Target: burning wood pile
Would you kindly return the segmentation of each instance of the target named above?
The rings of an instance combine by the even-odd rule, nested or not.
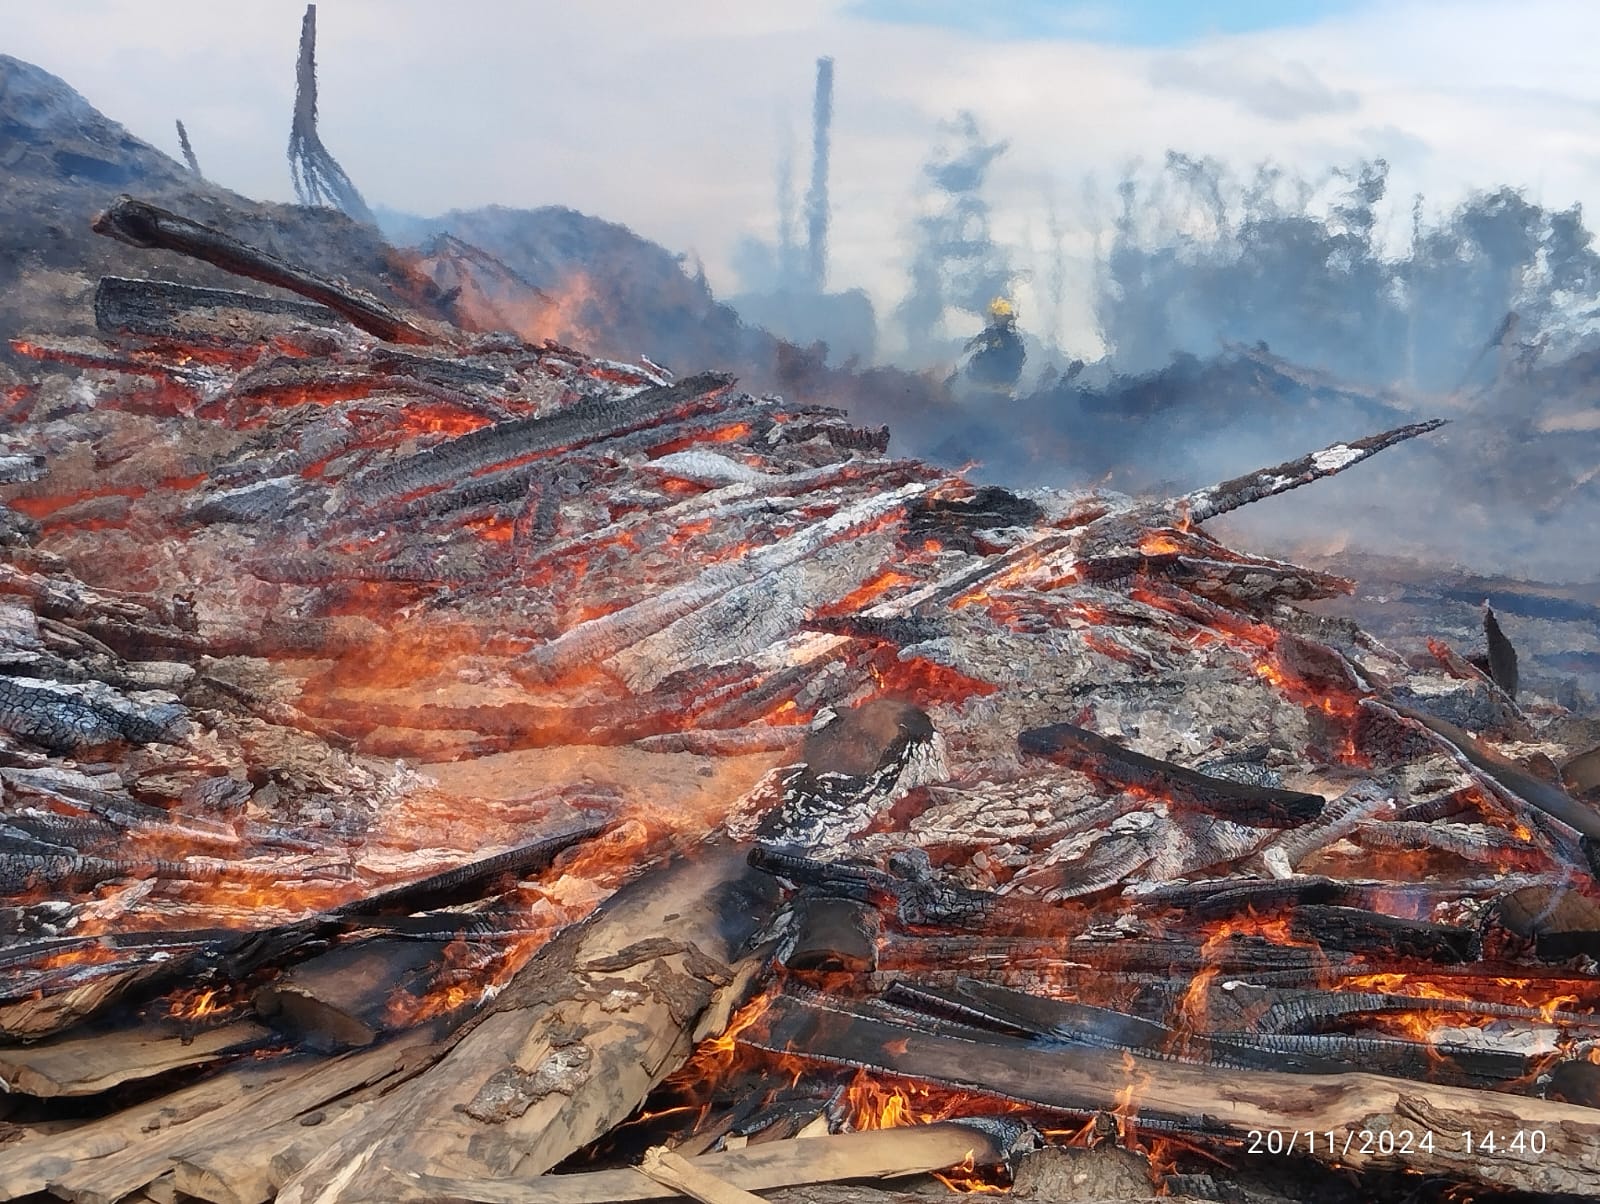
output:
[[[72,1199],[579,1201],[897,1198],[821,1182],[942,1172],[950,1183],[1056,1199],[1091,1178],[1105,1196],[1293,1201],[1337,1167],[1353,1200],[1600,1192],[1600,907],[1594,881],[1600,814],[1559,785],[1571,716],[1483,672],[1444,644],[1411,660],[1305,605],[1350,590],[1340,578],[1224,548],[1203,531],[1210,518],[1340,471],[1438,424],[1404,426],[1165,502],[1093,492],[1006,493],[888,454],[888,431],[857,427],[840,411],[742,394],[728,376],[689,376],[428,324],[164,212],[126,200],[101,219],[105,233],[206,257],[306,301],[107,278],[98,287],[99,340],[31,337],[16,348],[47,366],[8,387],[0,566],[0,1080],[0,1196]]]

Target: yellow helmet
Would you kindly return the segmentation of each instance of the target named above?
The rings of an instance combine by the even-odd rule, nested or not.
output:
[[[1011,302],[1003,297],[995,297],[989,304],[988,311],[991,317],[998,319],[1010,318],[1015,316],[1015,309]]]

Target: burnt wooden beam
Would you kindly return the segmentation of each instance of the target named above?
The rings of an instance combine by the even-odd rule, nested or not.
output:
[[[176,702],[139,702],[98,681],[69,683],[0,675],[0,729],[22,736],[54,751],[66,751],[118,741],[133,743],[177,742],[189,728],[186,709]]]
[[[71,974],[76,959],[97,977],[82,990],[49,995],[35,1007],[19,1003],[0,1010],[0,1034],[35,1037],[65,1029],[114,1004],[135,988],[144,997],[183,978],[209,982],[242,982],[268,966],[288,966],[323,952],[337,936],[376,924],[374,917],[402,915],[483,896],[498,879],[533,873],[548,867],[562,851],[599,833],[603,824],[580,823],[507,851],[292,922],[250,932],[225,929],[114,934],[49,942],[0,953],[0,999],[42,989],[29,967],[65,955],[66,968],[47,972],[56,977]],[[139,869],[147,875],[152,867],[61,856],[51,859],[52,865],[93,861],[104,878]],[[196,877],[195,867],[175,862],[172,876]],[[226,867],[207,858],[213,877],[223,876]],[[460,916],[455,930],[466,929],[472,917]]]
[[[1297,908],[1288,916],[1291,932],[1320,946],[1363,955],[1444,963],[1471,962],[1482,958],[1483,942],[1481,933],[1473,929],[1399,917],[1358,907],[1311,903]]]
[[[94,304],[97,329],[107,334],[129,333],[160,338],[205,338],[205,320],[219,320],[233,314],[258,318],[285,318],[326,326],[339,322],[338,314],[326,306],[303,301],[161,281],[102,276],[96,288]]]
[[[212,1062],[268,1043],[272,1035],[265,1028],[249,1021],[234,1021],[226,1024],[197,1030],[176,1022],[163,1022],[115,1032],[69,1037],[0,1049],[0,1078],[6,1092],[42,1098],[92,1095],[129,1083]]]
[[[499,879],[511,880],[544,870],[565,850],[599,835],[606,825],[603,821],[574,824],[511,849],[333,908],[331,915],[339,917],[364,917],[413,913],[425,909],[444,907],[482,897],[489,892],[485,887]]]
[[[138,248],[167,250],[206,262],[229,272],[291,291],[331,309],[353,325],[385,341],[418,344],[438,342],[436,338],[378,300],[350,286],[296,266],[221,231],[125,194],[94,219],[94,231]]]
[[[879,916],[876,910],[852,899],[829,898],[825,896],[803,896],[797,901],[795,938],[782,952],[782,962],[787,969],[800,973],[845,972],[855,974],[867,973],[875,969]]]
[[[738,1040],[757,1049],[965,1089],[1080,1115],[1103,1111],[1128,1112],[1201,1137],[1238,1142],[1257,1132],[1330,1134],[1330,1140],[1304,1152],[1316,1160],[1355,1168],[1406,1170],[1509,1190],[1586,1195],[1600,1193],[1600,1112],[1579,1106],[1365,1074],[1295,1075],[1259,1070],[1233,1070],[1221,1076],[1212,1068],[1146,1059],[1120,1051],[1078,1047],[1059,1050],[997,1039],[976,1055],[971,1041],[913,1031],[901,1026],[779,996],[771,1002],[762,1031],[747,1029]],[[1535,1129],[1542,1134],[1536,1150],[1497,1140],[1494,1150],[1463,1142],[1463,1133],[1513,1133]],[[1362,1132],[1411,1132],[1410,1146],[1363,1143]]]
[[[431,977],[425,972],[440,965],[449,940],[409,940],[390,937],[341,946],[296,965],[256,991],[252,999],[257,1014],[279,1028],[295,1034],[304,1048],[322,1051],[367,1046],[392,1029],[404,1025],[387,1019],[393,995],[411,985],[425,991]]]
[[[1261,827],[1288,828],[1316,818],[1326,802],[1320,795],[1245,784],[1214,777],[1129,749],[1091,731],[1065,722],[1021,732],[1017,740],[1022,753],[1042,757],[1078,770],[1108,785],[1146,791],[1166,798],[1179,807],[1196,808],[1236,822]]]
[[[1447,420],[1433,419],[1400,427],[1346,443],[1337,443],[1318,451],[1214,485],[1166,502],[1162,506],[1186,516],[1192,522],[1203,522],[1253,502],[1288,491],[1322,478],[1333,475],[1399,443],[1439,429]]]
[[[509,420],[469,432],[374,471],[351,484],[357,503],[368,507],[422,493],[502,465],[558,451],[576,449],[599,440],[719,409],[734,377],[720,373],[702,373],[671,385],[655,387],[626,397],[588,398],[553,413]]]
[[[1543,960],[1559,961],[1578,956],[1600,957],[1600,902],[1571,886],[1528,886],[1509,894],[1500,900],[1499,913],[1501,920],[1511,931],[1534,942],[1538,956]]]
[[[1181,1031],[1169,1025],[1110,1008],[1040,996],[960,976],[949,988],[900,981],[884,993],[884,999],[994,1032],[1103,1049],[1124,1050],[1162,1059],[1240,1068],[1290,1070],[1301,1073],[1332,1073],[1355,1067],[1334,1056],[1302,1056],[1279,1050],[1259,1050],[1233,1036]]]
[[[1401,1011],[1440,1012],[1480,1018],[1489,1017],[1522,1020],[1592,1030],[1600,1029],[1600,1021],[1591,1015],[1459,998],[1362,991],[1300,991],[1269,1007],[1255,1020],[1259,1030],[1268,1033],[1295,1033],[1310,1032],[1346,1021],[1351,1017]]]

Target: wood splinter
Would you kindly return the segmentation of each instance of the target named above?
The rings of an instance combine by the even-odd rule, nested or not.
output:
[[[704,1204],[765,1204],[762,1198],[723,1181],[690,1161],[662,1147],[653,1147],[645,1152],[639,1167],[640,1172],[658,1183],[671,1188]]]

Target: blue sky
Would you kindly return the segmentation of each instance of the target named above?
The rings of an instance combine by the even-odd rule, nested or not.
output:
[[[893,24],[930,26],[989,38],[1022,40],[1068,38],[1150,47],[1178,47],[1208,36],[1246,33],[1302,26],[1365,7],[1363,0],[1216,0],[1204,4],[1177,0],[959,0],[859,0],[847,10],[859,18]]]

